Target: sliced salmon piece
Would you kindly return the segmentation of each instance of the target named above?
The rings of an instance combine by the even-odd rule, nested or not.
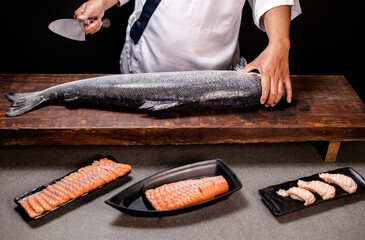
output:
[[[67,178],[65,178],[60,181],[62,182],[68,186],[70,186],[71,189],[73,189],[72,192],[72,194],[77,195],[75,196],[79,196],[83,194],[85,192],[82,192],[83,185],[78,181]]]
[[[131,171],[131,167],[130,165],[126,165],[122,164],[118,166],[115,166],[117,167],[113,169],[110,171],[116,172],[118,177],[121,176],[125,175],[126,174]]]
[[[47,189],[44,189],[40,192],[45,195],[45,197],[49,203],[50,203],[52,207],[55,207],[59,205],[58,202],[59,202],[59,198],[56,196],[51,192]]]
[[[200,179],[186,180],[168,184],[165,184],[155,189],[150,189],[145,192],[147,198],[154,208],[158,210],[163,210],[174,209],[188,206],[211,199],[219,195],[229,191],[229,187],[227,182],[223,176],[216,176],[214,177],[208,177]]]
[[[130,171],[131,171],[131,166],[126,164],[119,164],[107,159],[101,159],[98,163],[94,163],[97,165],[106,170],[111,170],[115,175],[117,177],[124,175]]]
[[[315,192],[321,196],[323,200],[327,200],[335,197],[335,192],[336,192],[334,187],[328,184],[321,181],[312,181],[308,182],[300,180],[299,180],[297,184],[299,187],[310,191]]]
[[[82,178],[81,177],[80,181],[83,185],[82,192],[85,193],[91,191],[92,189],[90,185],[91,185],[91,181],[90,179]]]
[[[87,181],[86,188],[87,190],[88,188],[88,191],[92,190],[105,183],[102,179],[98,179],[97,177],[97,173],[94,171],[90,171],[88,172],[87,172],[84,181],[85,179],[85,184]]]
[[[95,187],[93,188],[96,188],[106,183],[106,181],[102,180],[104,179],[99,176],[102,175],[105,171],[106,170],[96,167],[95,168],[90,174],[90,176],[93,180],[94,185]]]
[[[33,218],[40,215],[39,213],[38,215],[32,207],[27,200],[28,199],[23,199],[18,201],[25,211],[28,213],[29,217]]]
[[[104,172],[104,173],[99,176],[106,182],[109,182],[115,179],[114,175],[107,171]]]
[[[53,194],[56,196],[58,201],[57,200],[57,205],[61,205],[71,199],[68,195],[66,195],[58,190],[54,185],[50,185],[45,189],[47,189]]]
[[[114,162],[105,158],[95,162],[91,165],[84,167],[55,183],[48,186],[40,192],[33,195],[28,196],[27,199],[19,200],[19,204],[25,209],[30,217],[35,217],[40,215],[45,211],[49,211],[58,206],[63,204],[71,199],[75,198],[84,194],[85,193],[97,188],[102,185],[113,180],[118,177],[127,173],[131,170],[131,166]]]
[[[295,200],[304,201],[304,205],[306,206],[311,204],[315,202],[315,197],[310,191],[297,187],[293,187],[287,190],[281,189],[280,188],[277,192],[278,195],[282,197],[286,197],[290,196],[291,198]]]
[[[72,185],[68,184],[65,184],[62,180],[55,183],[55,186],[59,187],[63,189],[65,193],[69,195],[71,199],[73,199],[77,197],[78,196],[73,193],[73,192],[76,187]]]
[[[68,189],[63,187],[60,183],[60,181],[59,181],[54,184],[51,185],[58,190],[61,194],[70,197],[68,198],[72,198],[71,194],[70,196],[71,191]]]
[[[325,181],[329,183],[333,183],[339,186],[344,190],[349,193],[353,193],[357,191],[357,185],[355,181],[350,177],[343,174],[337,174],[321,173],[323,174],[319,174],[319,177]]]
[[[27,198],[30,205],[34,210],[36,214],[40,214],[39,215],[43,213],[44,211],[44,209],[39,202],[35,199],[34,195],[29,195],[31,196],[27,196],[29,197]]]
[[[53,207],[51,205],[46,199],[44,195],[44,193],[43,195],[41,191],[40,193],[34,195],[35,198],[39,204],[43,207],[44,211],[48,211],[52,209]]]

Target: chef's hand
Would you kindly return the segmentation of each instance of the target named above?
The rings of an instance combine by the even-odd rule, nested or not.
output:
[[[292,96],[292,89],[289,71],[289,67],[288,58],[289,48],[284,46],[286,44],[281,45],[269,44],[265,50],[252,62],[247,65],[242,71],[247,73],[255,69],[259,71],[261,75],[262,95],[259,102],[267,107],[269,106],[274,107],[280,100],[283,95],[284,91],[284,85],[286,90],[287,96],[287,102],[290,103]]]
[[[247,73],[255,69],[259,71],[261,75],[262,95],[259,102],[267,107],[269,106],[273,107],[278,103],[283,95],[285,86],[287,97],[286,99],[289,104],[292,99],[292,88],[289,70],[289,59],[288,61],[290,44],[289,38],[290,16],[291,11],[290,6],[281,6],[274,8],[265,13],[264,18],[264,22],[268,37],[269,37],[269,43],[266,49],[252,62],[247,65],[242,71]]]
[[[101,29],[102,25],[102,24],[101,20],[104,15],[105,11],[110,8],[118,2],[118,0],[89,0],[83,4],[76,10],[74,14],[74,18],[82,20],[93,19],[97,19],[88,25],[87,25],[83,23],[82,25],[85,31],[85,34],[93,34],[97,32]]]

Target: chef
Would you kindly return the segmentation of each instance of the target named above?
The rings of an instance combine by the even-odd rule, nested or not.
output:
[[[172,71],[220,69],[230,69],[239,62],[239,46],[238,41],[242,10],[246,0],[135,0],[134,12],[129,18],[124,48],[121,53],[120,64],[122,73],[161,72]],[[275,106],[281,98],[285,87],[287,94],[287,102],[291,103],[292,95],[292,88],[290,79],[288,58],[290,45],[289,35],[290,21],[302,12],[298,0],[248,0],[252,9],[254,22],[262,31],[266,31],[269,41],[265,50],[242,70],[246,73],[256,69],[261,73],[262,94],[260,102],[266,106]],[[88,0],[75,11],[75,18],[83,20],[90,18],[98,19],[84,28],[86,34],[93,34],[101,29],[101,20],[105,11],[115,5],[121,6],[130,0]]]

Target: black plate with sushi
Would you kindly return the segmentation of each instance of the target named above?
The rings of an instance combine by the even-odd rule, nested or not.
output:
[[[70,175],[87,166],[90,166],[94,161],[98,161],[105,158],[112,161],[116,163],[121,163],[112,156],[110,155],[107,156],[96,159],[90,161],[85,165],[76,170],[70,172],[62,177],[56,179],[48,183],[38,187],[28,192],[22,194],[14,199],[14,201],[18,206],[16,207],[20,210],[19,211],[23,217],[35,220],[41,218],[50,213],[70,203],[87,195],[112,183],[118,180],[123,177],[127,176],[131,171],[131,170],[125,174],[116,178],[93,189],[89,191],[67,201],[60,205],[56,206],[49,210],[45,211],[41,214],[38,215],[34,217],[30,217],[27,212],[20,203],[19,201],[22,200],[26,200],[30,196],[39,194],[40,192],[49,186],[54,184],[58,182],[64,178]]]
[[[219,159],[198,162],[163,171],[149,177],[131,186],[109,199],[105,201],[105,203],[121,211],[135,216],[158,217],[178,214],[198,209],[228,198],[232,193],[242,188],[242,184],[234,172],[227,166],[225,162]],[[222,175],[228,184],[227,192],[216,196],[208,200],[186,206],[165,210],[157,210],[147,198],[146,193],[149,189],[155,189],[165,184],[175,183],[180,181],[207,178],[211,177],[215,178]]]
[[[348,196],[353,194],[360,193],[365,191],[365,181],[363,177],[353,169],[350,167],[345,167],[347,168],[342,168],[324,172],[323,173],[337,174],[342,174],[347,176],[353,179],[357,186],[356,192],[352,193],[348,193],[339,186],[333,183],[329,183],[320,178],[319,175],[320,173],[298,179],[267,187],[259,190],[258,192],[261,197],[263,201],[275,216],[279,216],[320,203],[341,197]],[[312,192],[315,197],[315,200],[312,204],[305,206],[303,201],[295,200],[290,197],[283,197],[278,195],[277,191],[281,189],[287,190],[293,187],[297,187],[298,180],[309,182],[314,180],[321,181],[327,183],[335,188],[335,195],[332,199],[323,200],[319,194]]]

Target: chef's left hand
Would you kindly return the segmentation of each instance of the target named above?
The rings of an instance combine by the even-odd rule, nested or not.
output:
[[[259,71],[261,75],[262,95],[259,102],[267,107],[269,106],[274,107],[280,100],[283,95],[285,86],[287,97],[287,102],[290,103],[292,96],[292,87],[290,78],[288,58],[289,50],[288,44],[270,43],[264,51],[252,62],[247,65],[242,71],[246,73],[250,72],[255,69]]]
[[[289,35],[291,12],[291,6],[282,5],[271,9],[264,14],[263,18],[267,34],[269,39],[269,43],[266,49],[252,62],[243,69],[243,72],[249,72],[255,69],[259,71],[261,75],[262,95],[260,101],[261,104],[265,104],[266,107],[271,106],[275,106],[280,100],[284,92],[284,86],[287,94],[287,102],[290,103],[292,98],[292,88],[289,70],[289,59],[288,61],[290,44]]]

